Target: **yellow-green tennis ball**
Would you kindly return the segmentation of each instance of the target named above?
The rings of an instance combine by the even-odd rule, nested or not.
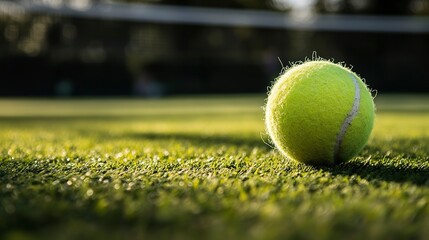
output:
[[[316,165],[328,165],[345,161],[350,159],[362,150],[370,135],[373,125],[375,113],[373,98],[367,87],[358,76],[349,69],[337,64],[327,61],[310,61],[292,67],[284,72],[273,85],[267,100],[265,118],[266,128],[273,142],[280,152],[290,158],[306,163]]]

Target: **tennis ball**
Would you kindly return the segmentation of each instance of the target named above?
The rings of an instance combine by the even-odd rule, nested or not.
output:
[[[362,150],[370,135],[373,125],[375,113],[373,98],[367,87],[358,76],[349,69],[340,65],[324,60],[315,60],[293,66],[285,71],[276,81],[270,90],[265,109],[265,122],[267,131],[272,141],[279,151],[287,157],[306,163],[314,165],[329,165],[346,161],[350,159]]]

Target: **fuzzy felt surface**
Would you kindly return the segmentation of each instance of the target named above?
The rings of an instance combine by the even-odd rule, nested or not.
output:
[[[371,133],[375,116],[373,99],[366,86],[358,76],[347,68],[328,61],[312,61],[291,67],[276,81],[271,90],[267,100],[265,120],[267,130],[275,146],[286,156],[299,161],[312,164],[331,164],[337,161],[344,161],[353,157],[364,147]],[[336,154],[335,146],[343,124],[354,105],[357,86],[360,87],[357,112],[353,117],[347,127],[338,147],[338,151]],[[354,83],[353,78],[357,80],[358,85]]]

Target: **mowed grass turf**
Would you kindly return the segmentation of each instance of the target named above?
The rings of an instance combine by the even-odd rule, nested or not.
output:
[[[158,100],[0,100],[0,239],[299,239],[429,239],[429,98],[424,96],[377,96],[377,115],[373,133],[368,145],[357,157],[346,163],[331,167],[312,167],[286,159],[264,142],[268,142],[263,123],[264,96],[174,98]]]

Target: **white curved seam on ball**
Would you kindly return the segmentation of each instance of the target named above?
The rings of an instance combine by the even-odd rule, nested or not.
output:
[[[348,113],[341,126],[340,131],[337,136],[336,143],[334,149],[334,159],[338,159],[339,158],[339,154],[340,148],[348,128],[357,114],[359,110],[360,100],[360,89],[358,81],[354,75],[350,74],[354,84],[355,89],[355,93],[354,100],[352,108],[349,113]]]

